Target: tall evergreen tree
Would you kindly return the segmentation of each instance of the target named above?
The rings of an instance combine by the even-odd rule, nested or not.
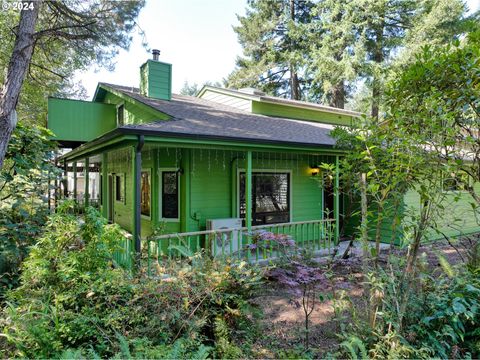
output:
[[[445,43],[467,30],[464,24],[465,6],[461,0],[277,0],[250,0],[246,16],[239,17],[240,25],[235,30],[244,49],[244,57],[237,59],[237,68],[229,77],[227,86],[238,87],[253,86],[275,95],[326,102],[332,106],[343,108],[353,94],[356,104],[369,104],[367,108],[357,109],[371,113],[372,117],[378,117],[382,101],[382,95],[385,81],[401,64],[412,63],[423,45]]]
[[[433,43],[444,43],[452,38],[456,34],[462,31],[462,21],[465,11],[465,7],[461,0],[420,0],[354,0],[351,21],[360,42],[365,44],[366,56],[362,74],[371,92],[371,116],[378,118],[385,80],[401,53],[405,61],[412,61],[415,54],[421,46]]]
[[[305,75],[305,65],[308,61],[309,55],[307,37],[301,30],[299,25],[308,23],[313,20],[314,0],[249,0],[246,16],[239,16],[240,26],[233,27],[243,48],[244,56],[237,59],[237,69],[230,74],[227,80],[228,87],[255,87],[274,95],[296,99],[307,98],[310,81]]]
[[[365,57],[364,44],[359,41],[352,22],[354,16],[352,2],[333,0],[322,0],[317,3],[314,9],[316,20],[304,26],[306,32],[309,36],[309,40],[311,55],[311,60],[308,64],[308,70],[315,84],[313,88],[323,95],[323,101],[334,107],[344,108],[346,99],[353,88],[354,83],[359,75],[359,70]]]

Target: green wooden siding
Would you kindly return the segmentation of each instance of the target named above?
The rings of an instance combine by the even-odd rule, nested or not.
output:
[[[158,169],[176,167],[176,158],[174,152],[162,149],[156,150],[146,147],[142,152],[142,170],[149,170],[151,175],[151,214],[150,218],[142,215],[141,224],[142,237],[147,236],[152,233],[154,226],[160,224],[158,204],[158,194],[159,184]],[[132,158],[130,149],[126,148],[107,153],[108,162],[107,165],[107,173],[113,175],[118,174],[125,177],[126,181],[125,185],[126,191],[125,201],[121,202],[114,200],[114,221],[128,231],[132,231],[132,218],[133,194],[131,190],[133,185],[132,168]],[[164,224],[166,232],[180,232],[180,221],[168,221]]]
[[[171,86],[172,66],[173,65],[153,60],[149,60],[144,64],[142,65],[141,70],[140,93],[145,96],[158,99],[167,100],[171,100],[171,95],[172,91]]]
[[[48,128],[54,132],[56,140],[86,142],[94,139],[115,128],[116,126],[116,111],[115,106],[106,104],[66,99],[48,98]]]
[[[137,124],[148,123],[153,121],[170,119],[167,115],[146,106],[133,101],[126,101],[122,98],[110,92],[107,92],[103,101],[108,104],[113,104],[117,106],[123,103],[125,108],[124,117],[124,124]]]
[[[180,219],[164,221],[165,233],[205,230],[207,219],[238,217],[238,172],[245,168],[245,153],[225,150],[211,150],[163,148],[156,149],[152,146],[146,146],[142,153],[142,169],[151,171],[152,203],[151,218],[142,217],[142,237],[148,236],[156,225],[161,224],[159,204],[160,180],[158,175],[161,169],[182,168],[184,173],[180,178]],[[273,153],[253,154],[253,171],[289,172],[291,177],[291,221],[300,221],[322,219],[322,190],[318,182],[311,176],[309,164],[313,161],[309,156]],[[114,221],[127,230],[132,232],[132,207],[133,203],[132,182],[132,157],[130,148],[107,152],[106,174],[119,174],[125,178],[126,197],[124,202],[114,201]]]
[[[257,114],[286,118],[303,120],[319,122],[329,124],[350,126],[352,122],[352,116],[324,112],[320,110],[308,109],[291,106],[280,104],[275,104],[256,101],[252,101],[252,113]]]
[[[443,209],[437,221],[437,227],[440,233],[432,229],[428,230],[427,240],[432,241],[444,238],[442,233],[448,237],[452,237],[470,234],[476,232],[480,232],[480,219],[476,218],[471,205],[473,200],[470,195],[466,192],[449,191],[444,193],[446,197],[442,203]],[[404,198],[407,217],[409,212],[418,213],[420,209],[420,200],[418,194],[414,191],[408,191]],[[480,184],[476,184],[476,190],[480,192]]]
[[[441,210],[437,220],[437,231],[433,229],[428,230],[426,236],[425,241],[432,241],[444,239],[443,234],[448,237],[455,237],[480,232],[480,225],[472,209],[471,203],[472,201],[471,196],[466,192],[445,192],[445,198],[442,203],[443,210]],[[410,190],[404,195],[403,200],[397,207],[398,216],[400,216],[400,223],[398,224],[395,232],[394,243],[400,246],[404,233],[404,226],[410,222],[411,216],[418,216],[420,209],[420,199],[418,193],[414,190]],[[387,203],[385,207],[386,214],[381,225],[381,238],[383,243],[390,243],[393,233],[394,205],[391,203]],[[358,235],[359,215],[352,217],[346,228],[346,233],[354,236]],[[376,225],[377,213],[374,208],[370,213],[369,218],[369,236],[373,241],[376,231],[375,227]],[[476,184],[477,191],[480,191],[480,184]],[[359,210],[357,205],[354,210]]]

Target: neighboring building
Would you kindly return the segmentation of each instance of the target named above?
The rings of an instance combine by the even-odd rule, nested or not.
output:
[[[49,99],[48,125],[61,145],[74,149],[60,158],[68,174],[68,195],[87,204],[98,205],[104,216],[133,234],[138,248],[140,238],[150,235],[155,228],[160,227],[163,233],[180,233],[200,231],[217,227],[244,226],[249,229],[269,226],[290,234],[298,241],[316,241],[325,238],[325,220],[339,225],[333,231],[335,240],[354,227],[342,224],[342,214],[346,201],[339,191],[338,160],[341,155],[329,133],[335,125],[351,125],[360,113],[304,102],[271,97],[253,89],[232,90],[205,86],[196,97],[171,94],[172,65],[158,61],[158,56],[154,55],[154,60],[148,60],[141,68],[140,88],[99,83],[92,102],[53,98]],[[335,164],[337,170],[333,181],[325,185],[318,174],[321,163]],[[384,239],[389,240],[388,227]],[[223,223],[218,219],[233,219]],[[204,240],[196,239],[197,246]]]

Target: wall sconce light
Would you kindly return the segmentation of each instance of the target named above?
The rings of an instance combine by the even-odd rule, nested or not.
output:
[[[317,176],[320,172],[320,168],[317,166],[312,166],[310,167],[311,171],[311,176]]]

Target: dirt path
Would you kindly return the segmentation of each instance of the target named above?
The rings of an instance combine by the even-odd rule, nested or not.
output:
[[[258,358],[291,358],[298,357],[304,349],[304,321],[305,317],[303,308],[294,306],[295,301],[301,302],[303,297],[292,295],[288,289],[270,281],[263,291],[254,301],[262,310],[264,315],[260,320],[262,336],[259,336],[253,347],[254,352]],[[348,301],[352,301],[361,307],[363,301],[362,268],[360,259],[356,257],[336,262],[332,268],[334,289],[337,301],[333,302],[331,299],[332,289],[319,289],[326,297],[330,295],[330,300],[318,302],[310,318],[310,340],[311,352],[316,357],[322,357],[322,355],[333,351],[337,348],[339,339],[337,335],[341,332],[341,326],[347,324],[352,320],[351,316],[341,310],[348,306]],[[445,243],[434,243],[436,244],[421,246],[421,260],[427,262],[433,271],[440,271],[440,265],[436,253],[442,254],[450,264],[455,264],[461,261],[461,257],[452,247]],[[402,251],[397,251],[398,255],[402,255]],[[386,260],[386,251],[382,256]]]

